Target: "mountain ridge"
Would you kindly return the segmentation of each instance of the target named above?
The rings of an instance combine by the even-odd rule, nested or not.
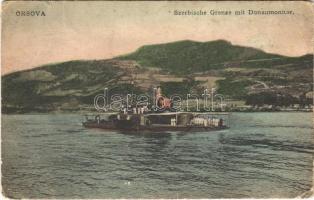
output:
[[[206,42],[200,41],[190,40],[186,39],[188,40],[182,40],[164,43],[151,44],[147,45],[143,45],[138,48],[133,52],[116,56],[112,58],[104,59],[79,59],[64,61],[53,63],[49,63],[41,65],[38,66],[33,68],[27,69],[11,72],[1,75],[3,77],[13,74],[17,73],[30,71],[42,68],[45,68],[50,66],[61,65],[68,63],[75,62],[86,62],[99,61],[103,61],[115,59],[124,59],[130,55],[131,55],[139,51],[144,48],[157,46],[160,45],[170,45],[180,43],[189,43],[187,42],[200,44],[209,43],[214,43],[218,42],[228,44],[236,47],[240,47],[247,48],[263,52],[263,53],[275,56],[294,59],[295,58],[302,58],[313,57],[313,54],[310,53],[304,54],[297,56],[290,56],[274,53],[270,53],[266,52],[263,50],[253,47],[248,47],[241,45],[233,45],[230,41],[222,39],[219,39],[211,41],[204,41]],[[216,64],[221,64],[219,63],[213,63]]]
[[[281,93],[288,96],[299,96],[313,90],[312,68],[313,64],[313,54],[308,54],[298,57],[289,57],[276,54],[270,54],[258,49],[234,45],[230,42],[225,40],[219,40],[204,42],[185,40],[175,42],[152,45],[145,45],[131,53],[110,59],[90,60],[76,60],[44,65],[31,69],[10,73],[2,76],[2,104],[4,113],[35,112],[46,112],[62,110],[77,111],[87,108],[92,110],[93,96],[103,92],[104,87],[114,88],[112,92],[124,93],[130,90],[141,92],[147,92],[156,85],[162,85],[166,93],[175,88],[182,93],[187,92],[200,91],[206,87],[217,87],[219,92],[231,99],[238,99],[246,101],[250,95],[265,93]],[[263,85],[268,87],[263,89]]]
[[[225,67],[224,62],[234,62],[246,60],[259,60],[266,59],[261,65],[265,65],[262,67],[270,67],[276,64],[284,64],[292,61],[300,57],[290,57],[277,54],[271,54],[255,48],[236,45],[232,45],[231,42],[224,40],[218,40],[207,42],[199,42],[187,40],[182,41],[175,42],[153,45],[145,45],[139,48],[134,52],[126,55],[117,57],[117,58],[135,60],[144,66],[157,67],[168,70],[172,73],[179,74],[186,74],[197,71],[202,71],[210,69],[215,69]],[[244,64],[244,67],[250,68],[251,67],[259,67],[257,62],[253,62]],[[278,60],[274,60],[275,57]]]

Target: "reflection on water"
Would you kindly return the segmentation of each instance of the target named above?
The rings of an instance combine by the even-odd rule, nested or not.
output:
[[[194,198],[291,197],[297,196],[311,187],[312,171],[313,140],[311,119],[311,113],[233,113],[231,120],[231,129],[204,133],[169,133],[155,134],[149,133],[135,134],[108,132],[95,129],[86,129],[81,126],[81,116],[71,115],[4,115],[2,121],[2,156],[3,190],[7,196],[17,198]]]

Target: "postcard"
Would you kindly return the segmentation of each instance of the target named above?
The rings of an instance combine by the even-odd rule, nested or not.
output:
[[[201,199],[234,198],[308,198],[313,196],[313,157],[314,149],[313,126],[313,3],[305,1],[216,1],[6,1],[2,3],[1,76],[1,168],[2,196],[11,199]]]

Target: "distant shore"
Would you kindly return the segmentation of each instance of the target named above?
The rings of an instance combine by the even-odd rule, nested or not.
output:
[[[3,112],[0,114],[7,115],[27,114],[82,114],[80,115],[89,114],[98,114],[115,113],[113,112],[99,112],[95,110],[78,110],[74,111],[70,110],[59,110],[55,111],[31,111],[27,112],[23,111],[11,112]],[[259,110],[249,109],[237,109],[239,110],[233,109],[235,110],[217,111],[212,111],[215,112],[220,112],[239,113],[263,113],[267,112],[272,113],[270,112],[277,113],[287,113],[292,112],[290,113],[300,112],[309,113],[314,111],[311,109],[284,109],[280,110],[264,109]],[[180,112],[188,112],[186,111],[177,111]],[[196,112],[194,111],[188,111],[191,112]],[[204,112],[209,112],[207,111],[202,111]],[[200,111],[201,114],[203,112],[201,111]]]

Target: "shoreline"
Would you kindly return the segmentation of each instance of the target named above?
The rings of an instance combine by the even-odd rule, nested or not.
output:
[[[116,112],[105,112],[89,111],[77,112],[73,111],[67,112],[69,111],[54,111],[52,112],[28,112],[18,113],[14,112],[8,113],[1,113],[1,115],[48,115],[67,114],[76,114],[80,115],[91,114],[107,114],[118,113]],[[236,113],[314,113],[314,111],[313,110],[309,111],[303,110],[289,110],[275,111],[268,110],[270,111],[227,111],[219,112],[215,111],[215,112],[220,113],[231,113],[229,114]],[[181,111],[179,112],[183,112],[185,111]],[[201,112],[200,112],[198,113],[203,113]],[[190,112],[192,112],[191,110]],[[173,113],[175,113],[174,111]]]

